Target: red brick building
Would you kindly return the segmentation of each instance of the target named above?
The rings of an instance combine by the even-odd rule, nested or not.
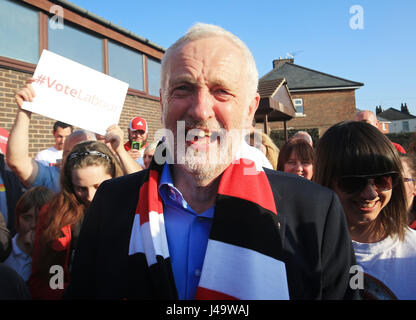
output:
[[[23,1],[1,0],[0,5],[0,58],[0,127],[11,130],[17,111],[14,99],[15,92],[25,84],[25,80],[32,75],[43,49],[49,50],[126,82],[130,85],[118,125],[124,130],[126,139],[129,120],[135,116],[141,116],[149,122],[149,139],[153,139],[155,131],[161,128],[161,115],[159,101],[160,65],[165,49],[143,38],[113,24],[66,1],[52,0],[27,0]],[[54,144],[54,140],[51,131],[55,120],[33,113],[29,134],[29,143],[30,155],[34,156],[37,152]]]
[[[356,111],[355,96],[355,90],[363,86],[363,83],[348,80],[303,67],[298,65],[294,64],[294,59],[279,59],[273,61],[273,69],[261,78],[260,82],[281,78],[285,78],[296,110],[296,116],[287,122],[287,130],[294,129],[301,130],[318,128],[320,136],[327,129],[334,124],[340,121],[347,120],[352,120]],[[280,122],[270,122],[270,128],[276,130],[282,130],[284,125]]]

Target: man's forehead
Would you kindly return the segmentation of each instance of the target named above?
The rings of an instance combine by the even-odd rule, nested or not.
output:
[[[196,82],[196,76],[202,76],[209,77],[211,82],[220,84],[224,84],[230,80],[236,80],[241,78],[241,74],[244,70],[243,65],[242,53],[240,49],[228,40],[221,37],[212,37],[189,41],[174,50],[169,60],[169,83],[186,82]]]

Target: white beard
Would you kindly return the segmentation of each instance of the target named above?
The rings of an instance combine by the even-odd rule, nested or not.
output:
[[[195,150],[192,146],[187,147],[184,155],[178,155],[178,163],[188,172],[195,177],[197,181],[212,180],[219,176],[228,166],[232,161],[233,156],[231,139],[227,136],[220,142],[216,142],[216,147],[211,146],[208,151]]]

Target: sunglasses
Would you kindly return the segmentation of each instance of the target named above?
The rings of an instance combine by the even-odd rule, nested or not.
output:
[[[356,193],[360,193],[369,183],[373,184],[378,191],[384,191],[391,190],[398,182],[400,176],[398,172],[389,172],[385,173],[369,175],[355,175],[343,176],[339,179],[338,184],[339,189],[344,192],[351,194]]]

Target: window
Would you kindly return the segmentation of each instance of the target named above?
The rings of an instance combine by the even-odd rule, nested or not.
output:
[[[409,129],[409,121],[403,121],[402,124],[402,128],[403,132],[407,132],[411,131]]]
[[[64,23],[63,29],[58,28],[54,29],[50,27],[50,22],[48,25],[48,40],[49,50],[60,55],[75,61],[99,71],[103,73],[103,48],[102,39],[99,38],[87,32],[81,30],[72,26],[66,21]]]
[[[158,96],[159,96],[160,82],[161,63],[152,59],[148,58],[148,87],[149,95]]]
[[[136,52],[130,49],[126,48],[122,46],[109,41],[108,44],[108,53],[109,75],[118,79],[124,81],[128,83],[130,88],[139,90],[144,91],[143,68],[143,58],[142,54]]]
[[[2,56],[30,63],[37,64],[39,57],[39,16],[38,12],[14,2],[6,0],[2,0],[0,3],[0,56]]]
[[[304,115],[304,110],[303,99],[293,99],[293,103],[295,107],[296,111],[296,114],[297,116]]]

